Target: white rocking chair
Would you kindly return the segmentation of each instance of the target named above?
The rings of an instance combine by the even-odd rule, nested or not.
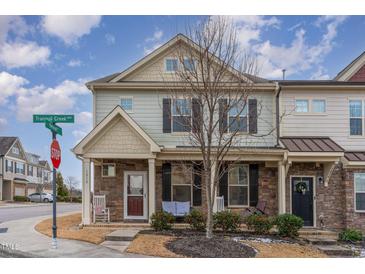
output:
[[[109,208],[106,208],[106,199],[105,195],[94,195],[93,198],[93,223],[100,222],[105,222],[109,223],[110,221],[110,215]]]

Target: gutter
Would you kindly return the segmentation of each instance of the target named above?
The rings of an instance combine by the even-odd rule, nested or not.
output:
[[[275,82],[276,86],[275,90],[276,96],[276,119],[277,137],[277,142],[276,146],[280,147],[279,143],[280,139],[280,117],[279,115],[280,111],[279,98],[280,100],[281,87],[279,83],[280,82]]]

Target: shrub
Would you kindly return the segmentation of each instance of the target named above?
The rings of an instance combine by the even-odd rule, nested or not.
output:
[[[29,199],[25,196],[14,196],[14,201],[21,202],[27,202],[28,200]]]
[[[191,229],[199,231],[204,231],[206,226],[206,221],[205,217],[201,211],[194,209],[185,217],[184,221],[189,224]]]
[[[362,241],[363,239],[363,237],[362,232],[354,229],[344,229],[339,235],[339,240],[349,242],[355,242]]]
[[[213,220],[214,228],[218,228],[223,230],[223,232],[232,231],[230,232],[235,232],[239,227],[241,219],[239,214],[237,213],[226,210],[220,212],[218,212],[213,215]]]
[[[170,230],[172,227],[172,225],[175,221],[175,219],[173,215],[169,213],[162,211],[160,211],[153,214],[152,213],[151,220],[151,226],[155,231]]]
[[[65,201],[65,197],[61,196],[57,196],[57,202],[64,202]]]
[[[303,219],[299,217],[292,214],[282,214],[276,217],[275,223],[277,227],[279,235],[285,237],[291,237],[293,238],[299,235],[298,232],[301,227],[302,229],[302,227],[304,223]]]
[[[249,230],[253,230],[255,233],[260,234],[268,234],[270,230],[273,226],[274,224],[274,220],[271,218],[265,215],[260,215],[254,214],[245,218],[245,222]]]

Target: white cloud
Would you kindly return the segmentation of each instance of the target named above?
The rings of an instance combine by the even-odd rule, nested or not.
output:
[[[31,120],[32,114],[39,113],[63,113],[71,111],[74,107],[78,96],[88,94],[88,91],[84,84],[85,81],[81,79],[77,81],[66,80],[54,87],[46,87],[42,85],[31,87],[29,88],[24,86],[29,82],[24,78],[4,72],[3,71],[0,75],[0,87],[2,93],[6,94],[7,98],[11,96],[15,96],[15,106],[11,106],[16,112],[17,119],[21,121],[27,121]],[[84,113],[82,121],[86,121]]]
[[[43,65],[49,63],[50,49],[44,46],[40,46],[34,42],[16,42],[12,43],[4,43],[0,45],[0,63],[8,68],[12,68],[27,67],[38,65]]]
[[[106,36],[105,37],[107,45],[114,45],[116,41],[116,40],[115,36],[109,33],[108,33],[104,35]]]
[[[68,63],[67,65],[71,67],[78,67],[82,65],[80,64],[82,64],[80,60],[76,59],[71,59]]]
[[[84,111],[85,112],[81,112],[76,115],[76,121],[77,129],[73,130],[72,133],[76,140],[76,144],[77,143],[83,138],[91,131],[92,127],[92,114],[93,113]]]
[[[346,20],[346,16],[329,16],[319,17],[314,24],[323,32],[319,41],[309,42],[307,39],[306,30],[298,24],[294,25],[290,30],[295,30],[295,35],[291,42],[285,45],[275,45],[269,40],[262,41],[262,34],[263,30],[268,29],[279,28],[281,22],[275,17],[249,16],[240,16],[236,17],[231,17],[237,28],[239,36],[238,36],[241,46],[245,51],[250,52],[257,57],[259,69],[259,74],[268,78],[281,78],[282,74],[282,69],[286,69],[286,76],[297,74],[313,69],[317,69],[317,73],[312,74],[323,79],[329,76],[324,71],[318,68],[321,64],[326,56],[330,53],[334,46],[338,27]]]
[[[152,36],[145,38],[145,42],[146,44],[144,47],[144,54],[146,55],[150,53],[162,45],[163,31],[157,28],[156,28]]]
[[[47,15],[49,16],[44,16],[41,24],[44,31],[49,34],[57,37],[63,40],[65,44],[69,45],[76,44],[81,37],[90,33],[92,29],[98,27],[101,20],[101,16],[55,16]]]
[[[28,67],[38,65],[43,65],[49,63],[50,49],[45,46],[39,46],[37,43],[25,40],[24,39],[25,34],[27,34],[32,26],[28,26],[23,18],[19,16],[0,16],[0,64],[8,68]],[[10,32],[13,36],[9,36]]]
[[[23,86],[29,82],[24,78],[20,76],[10,74],[10,73],[3,71],[4,72],[0,72],[0,105],[3,105],[7,103],[9,97],[15,95],[22,87]]]

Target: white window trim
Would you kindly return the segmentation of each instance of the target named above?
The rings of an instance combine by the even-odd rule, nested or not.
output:
[[[186,59],[187,60],[192,60],[193,62],[194,69],[192,70],[186,70],[185,68],[185,64],[183,64],[185,63],[181,64],[181,68],[184,68],[185,71],[195,71],[193,70],[196,69],[197,61],[196,59],[188,57],[189,56],[184,56],[183,59],[183,61],[184,63]]]
[[[247,97],[246,102],[247,100],[246,104],[247,112],[246,111],[247,126],[246,131],[239,131],[238,130],[237,135],[242,135],[249,134],[249,107],[248,100],[249,100]],[[228,110],[227,115],[227,133],[231,133],[230,128],[230,120],[229,120],[231,116],[230,115]],[[238,117],[246,117],[244,116],[238,115],[240,116]],[[234,117],[233,115],[232,117]]]
[[[173,74],[177,72],[178,69],[179,71],[179,61],[177,57],[165,57],[164,60],[164,72],[168,74]],[[167,60],[177,60],[177,70],[173,71],[171,71],[167,70]]]
[[[250,184],[249,169],[249,165],[247,164],[233,164],[235,165],[230,165],[228,172],[228,192],[227,190],[228,206],[230,208],[248,208],[250,205]],[[234,184],[230,184],[229,179],[229,172],[232,167],[236,167],[234,166],[245,166],[247,171],[247,196],[248,198],[247,203],[248,201],[247,205],[231,205],[230,202],[230,197],[229,192],[230,194],[229,187],[232,186],[237,186],[246,187],[246,185]]]
[[[15,174],[25,175],[25,171],[26,167],[24,163],[20,162],[16,162],[15,167]],[[18,164],[23,164],[24,169],[23,167],[24,173],[21,173],[17,172],[18,166]]]
[[[295,97],[294,100],[294,115],[313,116],[326,116],[328,115],[327,110],[328,110],[327,103],[327,99],[322,97]],[[297,112],[296,109],[296,101],[299,100],[304,100],[308,101],[308,112]],[[325,103],[325,112],[314,112],[313,109],[313,101],[316,100],[323,100]]]
[[[190,133],[191,131],[192,133],[192,99],[186,98],[172,98],[171,101],[171,122],[171,133],[175,135],[185,135]],[[176,115],[173,114],[174,104],[174,100],[178,100],[179,99],[185,99],[190,101],[190,115],[184,115],[180,114]],[[173,124],[173,120],[174,116],[177,117],[186,116],[190,116],[190,125],[191,123],[190,131],[174,131]]]
[[[193,175],[191,171],[190,175],[191,173],[191,181],[190,179],[191,183],[189,184],[174,184],[173,181],[173,166],[172,164],[171,171],[171,201],[175,201],[173,199],[173,186],[190,186],[190,200],[191,198],[190,203],[191,203],[190,206],[191,208],[193,204]]]
[[[357,98],[348,98],[348,119],[349,125],[348,123],[349,137],[352,138],[360,138],[364,137],[365,133],[364,127],[365,125],[365,110],[364,112],[365,104],[365,99]],[[357,118],[362,119],[362,131],[361,135],[351,135],[351,133],[350,122],[351,118]],[[350,101],[360,101],[362,102],[361,113],[362,113],[361,117],[351,117],[350,105]]]
[[[102,178],[112,178],[116,177],[116,164],[114,163],[102,163],[101,168],[101,172]],[[105,175],[103,173],[103,166],[105,165],[113,165],[114,167],[114,174],[113,176]]]
[[[353,181],[354,191],[354,212],[359,213],[365,213],[365,210],[357,210],[356,207],[356,193],[365,193],[365,191],[356,191],[355,175],[358,174],[363,174],[365,173],[357,172],[353,174],[353,179],[354,177]]]
[[[14,161],[7,159],[6,158],[5,164],[5,172],[12,173],[14,173]],[[11,170],[9,172],[8,167],[10,167]],[[7,165],[6,163],[7,163],[9,164],[10,162],[10,166]]]
[[[120,96],[120,105],[124,111],[126,111],[128,113],[133,113],[134,111],[134,101],[133,96]],[[122,105],[122,99],[131,99],[132,101],[132,109],[130,110],[124,109]]]

